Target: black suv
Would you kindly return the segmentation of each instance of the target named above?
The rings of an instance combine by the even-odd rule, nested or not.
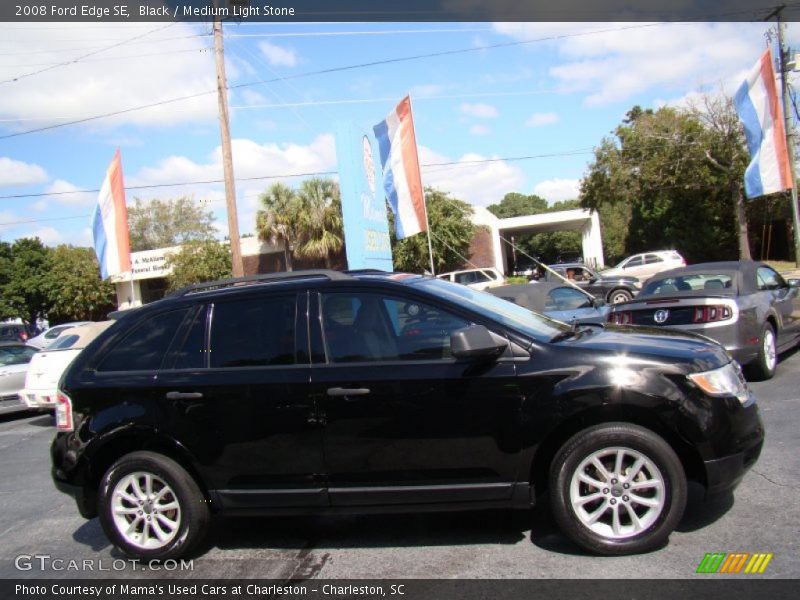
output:
[[[764,433],[756,404],[735,364],[720,345],[692,334],[617,326],[570,327],[485,293],[434,278],[394,273],[312,271],[231,280],[191,287],[123,315],[76,358],[61,381],[57,409],[58,432],[51,449],[55,485],[74,496],[84,518],[98,516],[107,535],[121,551],[144,560],[175,558],[188,552],[205,534],[212,513],[234,515],[512,508],[530,509],[539,493],[548,490],[555,517],[566,534],[583,547],[603,555],[641,552],[662,545],[682,517],[689,478],[703,483],[709,495],[731,491],[760,454]]]

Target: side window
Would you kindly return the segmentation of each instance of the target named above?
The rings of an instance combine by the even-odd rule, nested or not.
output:
[[[211,327],[210,356],[210,368],[286,365],[295,363],[295,341],[296,297],[293,295],[281,297],[263,297],[215,303]]]
[[[660,256],[653,254],[649,254],[645,256],[645,264],[655,264],[661,262],[663,262],[663,260]]]
[[[158,314],[140,324],[119,342],[112,349],[99,364],[98,371],[120,371],[153,370],[159,369],[165,354],[180,324],[190,309],[182,309]]]
[[[477,271],[473,273],[474,277],[474,282],[478,283],[495,281],[490,272]]]
[[[468,321],[415,301],[374,294],[324,294],[322,304],[324,336],[329,360],[334,363],[372,361],[421,360],[449,358],[450,335],[453,331],[469,325]]]
[[[638,256],[631,258],[624,266],[624,268],[628,268],[636,266],[640,266],[643,264],[643,260],[642,256]]]
[[[768,267],[759,267],[757,270],[758,286],[759,290],[771,290],[778,289],[786,285],[782,277],[775,271]]]
[[[455,276],[455,281],[460,284],[466,285],[472,283],[476,281],[474,272],[467,272],[465,273],[460,273]]]
[[[198,311],[191,323],[188,330],[182,340],[179,344],[175,353],[175,361],[172,368],[177,369],[197,369],[206,367],[205,354],[205,339],[207,315],[207,307],[205,306]]]
[[[45,339],[55,339],[67,328],[63,327],[54,327],[47,331],[44,335]]]

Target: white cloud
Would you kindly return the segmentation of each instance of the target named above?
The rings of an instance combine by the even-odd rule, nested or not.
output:
[[[295,67],[297,63],[297,56],[294,50],[283,48],[269,42],[263,41],[258,44],[259,49],[271,66]]]
[[[20,220],[17,214],[11,211],[0,211],[0,234],[2,234],[14,227],[14,225],[3,225],[6,223],[12,223],[16,222]]]
[[[491,129],[487,126],[482,124],[474,125],[469,129],[469,134],[477,136],[482,136],[487,135],[491,133]]]
[[[538,127],[556,123],[559,121],[559,116],[555,113],[551,112],[549,113],[534,113],[525,123],[525,127]]]
[[[38,237],[45,246],[55,246],[66,242],[61,232],[57,229],[51,226],[46,227],[42,227],[31,232],[17,237]]]
[[[78,207],[85,207],[92,206],[97,200],[97,192],[77,192],[80,188],[69,182],[61,179],[57,179],[44,190],[45,193],[54,195],[48,197],[62,205]]]
[[[48,176],[44,168],[36,164],[16,160],[6,157],[0,157],[0,187],[7,187],[19,185],[26,185],[44,182],[48,180]]]
[[[104,130],[113,124],[173,125],[187,122],[208,120],[216,116],[215,72],[212,52],[208,51],[208,39],[196,34],[203,32],[200,26],[179,23],[162,32],[158,31],[77,62],[42,72],[29,78],[23,76],[109,45],[115,40],[121,42],[154,30],[153,23],[130,24],[114,23],[60,23],[55,30],[52,23],[45,23],[41,30],[36,26],[4,31],[4,53],[0,58],[0,80],[19,78],[13,85],[6,85],[0,95],[0,118],[19,121],[5,124],[17,131],[62,123],[83,117],[107,113],[178,97],[207,92],[212,92],[189,100],[131,112],[87,123],[84,127]]]
[[[466,153],[457,160],[467,164],[457,165],[422,167],[422,181],[425,186],[431,186],[450,193],[456,198],[466,201],[474,205],[486,206],[500,201],[509,189],[521,189],[526,179],[521,170],[502,160],[494,162],[474,162],[496,157],[487,157],[473,153]],[[452,162],[453,159],[435,152],[422,144],[419,148],[420,164]]]
[[[577,23],[503,23],[494,25],[497,31],[518,39],[555,38],[542,43],[556,49],[562,60],[550,69],[550,75],[559,82],[563,92],[582,93],[586,105],[599,105],[622,101],[657,87],[681,94],[689,88],[723,84],[729,93],[738,85],[732,78],[754,63],[763,46],[763,33],[768,25],[756,23],[668,23],[664,24],[630,23],[583,24]],[[577,33],[595,31],[590,35],[572,35]]]
[[[481,118],[485,119],[492,118],[496,118],[499,116],[499,112],[496,107],[487,104],[479,103],[472,104],[468,103],[462,103],[459,108],[460,112],[466,115],[476,118]]]
[[[234,159],[234,174],[237,179],[275,175],[275,179],[240,181],[237,185],[237,212],[241,232],[254,232],[255,214],[257,207],[257,195],[276,181],[283,181],[291,186],[297,185],[298,177],[282,177],[289,174],[336,171],[335,142],[332,134],[321,134],[306,145],[294,143],[282,143],[260,144],[252,140],[240,138],[232,140],[232,151]],[[221,180],[223,176],[221,147],[217,146],[203,162],[197,162],[184,156],[169,156],[159,161],[155,166],[143,168],[133,175],[126,178],[126,183],[131,186],[150,185],[180,181],[200,181]],[[169,198],[186,195],[193,196],[197,201],[210,200],[209,204],[203,205],[215,213],[220,231],[227,235],[227,215],[223,183],[215,183],[140,190],[135,195],[145,201],[155,198]],[[133,195],[129,194],[128,202],[133,200]]]
[[[538,195],[544,198],[551,204],[558,201],[577,199],[579,195],[580,185],[580,180],[576,179],[564,179],[554,178],[554,179],[543,181],[536,185],[533,190],[534,194]]]

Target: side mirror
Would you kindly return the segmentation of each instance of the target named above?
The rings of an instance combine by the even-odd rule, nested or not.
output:
[[[451,353],[454,358],[477,359],[497,358],[508,346],[508,341],[500,340],[491,334],[485,326],[479,325],[474,325],[469,327],[457,330],[451,335],[450,342]]]
[[[800,287],[800,279],[796,278],[792,278],[787,280],[788,285],[793,288],[796,288]]]
[[[598,277],[596,276],[592,276],[588,281],[588,283],[593,284],[598,280]]]

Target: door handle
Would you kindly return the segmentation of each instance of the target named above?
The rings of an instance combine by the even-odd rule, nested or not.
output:
[[[171,391],[166,393],[166,398],[170,400],[200,399],[204,395],[200,392],[185,392]]]
[[[345,396],[362,396],[370,394],[370,389],[366,388],[353,388],[331,387],[333,388],[328,388],[327,393],[328,396],[336,397]]]

